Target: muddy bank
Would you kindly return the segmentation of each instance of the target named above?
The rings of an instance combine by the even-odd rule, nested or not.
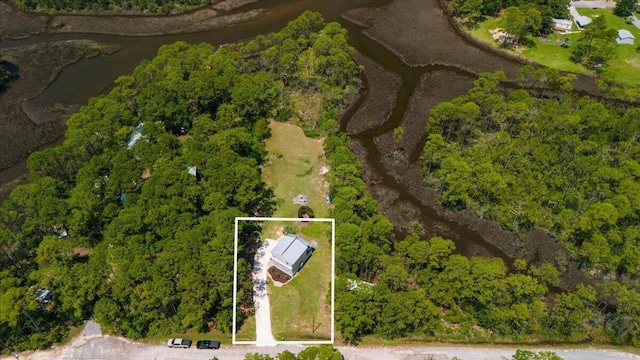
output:
[[[255,2],[260,0],[224,0],[207,7],[193,9],[182,13],[167,15],[163,15],[135,12],[124,14],[120,12],[100,12],[99,15],[94,12],[67,14],[63,13],[52,15],[31,12],[25,13],[6,3],[0,3],[0,38],[9,39],[16,39],[44,33],[83,33],[126,36],[154,36],[172,34],[181,34],[201,32],[255,20],[262,17],[267,10],[261,9],[256,9],[230,14],[225,13]]]
[[[5,2],[0,2],[0,38],[5,39],[15,39],[27,37],[34,35],[40,34],[45,32],[47,28],[49,20],[49,16],[45,15],[24,13],[19,11]]]
[[[404,0],[393,2],[387,6],[380,8],[364,8],[347,11],[343,14],[343,18],[359,25],[368,27],[363,33],[388,49],[409,66],[450,65],[469,72],[477,74],[481,72],[503,70],[511,78],[515,78],[521,64],[514,61],[507,60],[497,55],[469,45],[450,25],[444,11],[440,8],[435,0]]]
[[[69,105],[62,108],[56,109],[54,121],[42,124],[36,124],[23,112],[22,106],[25,101],[35,97],[54,81],[63,68],[84,58],[110,54],[118,50],[118,47],[86,40],[70,40],[5,49],[2,52],[2,59],[17,65],[19,69],[19,78],[13,82],[7,90],[0,95],[0,129],[0,169],[4,169],[21,160],[39,146],[54,141],[63,135],[65,127],[64,122],[70,113],[74,111],[79,107]]]
[[[160,35],[194,33],[220,28],[236,24],[255,20],[263,16],[266,10],[257,9],[230,15],[221,15],[218,11],[207,8],[183,15],[171,16],[145,16],[141,17],[119,16],[99,17],[62,15],[53,17],[52,23],[63,24],[60,28],[49,27],[49,33],[86,33],[125,36],[156,36]]]
[[[364,67],[364,75],[367,79],[371,79],[368,84],[368,95],[360,108],[351,118],[346,128],[347,134],[357,134],[365,130],[369,130],[378,127],[388,120],[396,103],[397,93],[403,81],[400,76],[387,70],[371,59],[356,51],[352,56],[356,62]]]

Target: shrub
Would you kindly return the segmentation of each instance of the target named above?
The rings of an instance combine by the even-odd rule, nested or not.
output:
[[[304,217],[305,213],[310,218],[314,218],[314,212],[311,207],[305,206],[301,206],[298,211],[298,217],[300,218]]]
[[[305,136],[309,137],[310,138],[318,138],[321,136],[320,132],[315,129],[305,129],[304,132]]]

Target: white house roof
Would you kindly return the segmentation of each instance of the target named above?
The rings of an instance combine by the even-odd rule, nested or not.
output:
[[[620,29],[622,30],[618,30],[618,38],[621,39],[635,39],[635,38],[631,32],[625,29]]]
[[[562,25],[571,27],[570,26],[572,25],[572,21],[571,20],[563,19],[555,19],[555,18],[551,20],[557,25]]]
[[[580,16],[575,19],[579,26],[583,27],[591,23],[592,21],[592,19],[586,16]]]
[[[311,245],[307,242],[293,234],[286,234],[282,238],[276,246],[272,251],[272,254],[282,256],[288,264],[294,264],[305,252]]]

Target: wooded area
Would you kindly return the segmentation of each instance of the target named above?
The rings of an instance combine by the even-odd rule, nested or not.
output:
[[[640,263],[640,234],[637,227],[640,207],[640,147],[637,140],[640,135],[640,108],[626,103],[605,102],[572,93],[566,79],[543,70],[524,67],[520,74],[520,81],[529,86],[538,85],[542,90],[551,89],[558,95],[552,98],[534,97],[524,90],[504,91],[497,84],[506,77],[501,72],[481,75],[467,94],[436,106],[430,111],[423,157],[426,184],[438,188],[441,203],[453,210],[466,209],[498,221],[504,226],[517,232],[536,227],[544,228],[553,236],[564,243],[569,251],[596,280],[597,292],[587,287],[577,289],[575,294],[556,296],[555,307],[551,312],[548,326],[552,329],[559,301],[565,296],[573,296],[572,306],[580,306],[565,313],[575,318],[557,330],[569,331],[575,325],[607,334],[611,341],[640,343],[640,323],[638,318],[640,303],[638,270]]]
[[[93,315],[104,331],[135,339],[159,334],[182,333],[192,328],[199,332],[214,328],[227,333],[231,329],[232,307],[234,218],[238,216],[269,216],[273,211],[272,191],[262,183],[260,166],[266,156],[264,139],[269,136],[267,118],[297,121],[288,95],[292,90],[299,94],[324,93],[323,118],[311,126],[320,132],[337,127],[335,114],[347,104],[347,97],[360,90],[359,69],[350,58],[345,30],[335,23],[325,24],[319,14],[307,12],[278,33],[260,37],[250,43],[230,45],[216,49],[207,44],[191,45],[182,42],[162,47],[154,59],[140,64],[132,75],[119,77],[110,93],[93,99],[69,120],[64,144],[31,154],[28,160],[30,183],[17,187],[0,209],[0,333],[4,351],[41,348],[63,339],[70,325],[76,325]],[[241,230],[239,273],[250,274],[256,229],[249,225]],[[239,291],[244,311],[251,311],[251,278],[241,279]],[[245,312],[238,314],[241,322]]]

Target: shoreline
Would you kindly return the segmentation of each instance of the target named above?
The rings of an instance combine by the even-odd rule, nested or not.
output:
[[[115,13],[85,13],[65,12],[50,14],[43,14],[36,12],[21,12],[13,5],[4,2],[0,3],[0,38],[6,40],[19,40],[42,34],[82,33],[93,34],[139,37],[194,33],[207,31],[235,25],[256,20],[264,16],[267,10],[263,8],[252,9],[235,13],[230,12],[261,0],[224,0],[210,5],[193,8],[179,13],[165,15],[139,12],[131,14]]]

